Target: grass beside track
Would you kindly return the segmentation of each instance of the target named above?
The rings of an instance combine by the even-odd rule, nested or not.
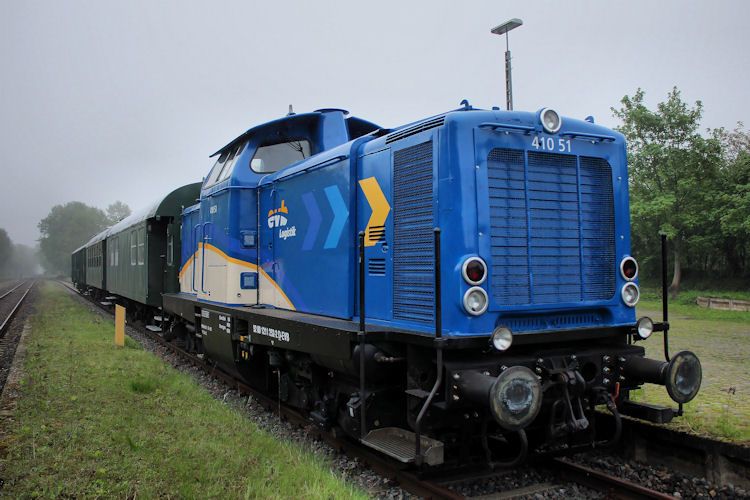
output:
[[[13,427],[0,445],[0,476],[5,482],[0,495],[9,497],[246,498],[365,498],[364,494],[332,473],[329,463],[291,443],[280,442],[258,428],[238,412],[218,402],[187,375],[179,373],[127,337],[125,349],[113,347],[113,323],[89,312],[56,284],[43,284],[29,340],[22,390]]]
[[[683,350],[691,350],[697,354],[701,361],[703,369],[703,381],[701,390],[695,400],[685,405],[685,416],[675,419],[671,426],[739,443],[750,444],[750,312],[724,311],[713,310],[697,306],[694,301],[696,295],[717,296],[721,293],[683,293],[677,300],[670,303],[670,355]],[[636,399],[665,405],[676,406],[669,398],[664,387],[648,385],[636,394]],[[661,321],[661,302],[647,296],[638,304],[638,316],[648,315],[656,321]],[[663,338],[660,333],[656,333],[642,344],[646,349],[647,356],[656,359],[663,359]]]

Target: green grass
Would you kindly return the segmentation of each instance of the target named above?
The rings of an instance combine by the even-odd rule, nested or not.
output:
[[[110,498],[365,498],[365,494],[332,473],[330,463],[288,442],[279,442],[236,411],[214,400],[207,392],[128,338],[124,349],[113,347],[113,324],[94,315],[55,284],[48,283],[43,286],[29,341],[22,390],[13,425],[0,443],[0,477],[6,481],[0,496],[12,498]]]
[[[684,350],[692,350],[700,357],[703,368],[703,382],[701,390],[695,400],[685,405],[685,415],[674,420],[671,426],[750,445],[750,312],[719,311],[695,306],[694,297],[708,292],[682,293],[677,300],[670,303],[670,354]],[[674,406],[663,387],[648,385],[636,395],[637,399]],[[638,305],[638,316],[647,315],[657,321],[661,321],[661,303],[646,296]],[[648,356],[655,359],[663,359],[663,339],[661,333],[655,333],[651,338],[642,343]],[[738,298],[744,298],[735,293],[729,295]]]
[[[697,297],[732,298],[742,300],[750,300],[750,292],[730,292],[710,290],[699,291],[691,290],[681,292],[675,300],[669,299],[670,318],[679,316],[684,318],[710,320],[738,322],[750,322],[750,312],[742,311],[725,311],[701,307],[696,304]],[[638,308],[650,311],[658,311],[654,318],[661,318],[662,305],[661,300],[661,291],[653,288],[643,288]]]

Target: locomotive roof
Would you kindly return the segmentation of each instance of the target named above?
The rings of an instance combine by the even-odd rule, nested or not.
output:
[[[344,116],[350,115],[347,110],[335,108],[325,108],[311,112],[287,115],[283,117],[252,127],[209,156],[212,157],[218,155],[239,142],[246,140],[251,136],[269,131],[284,125],[302,124],[306,123],[313,124],[321,119],[323,115],[331,113],[340,113]],[[354,116],[349,116],[345,121],[350,131],[360,131],[363,133],[353,134],[349,135],[361,135],[380,128],[379,126],[367,120]]]

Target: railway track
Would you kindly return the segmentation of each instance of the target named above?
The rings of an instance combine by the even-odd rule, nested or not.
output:
[[[14,293],[25,285],[30,283],[27,281],[23,281],[0,296],[0,305],[3,307],[0,313],[5,313],[0,318],[2,322],[0,325],[0,339],[4,338],[6,333],[8,330],[13,319],[26,299],[33,287],[35,283],[33,280],[31,283],[19,298],[16,298],[18,294]]]
[[[17,344],[20,337],[20,331],[11,329],[13,321],[35,285],[35,281],[21,281],[0,295],[0,394],[2,394],[15,354]],[[13,334],[8,335],[12,330]]]
[[[452,476],[441,473],[439,479],[417,471],[404,469],[394,462],[337,433],[335,429],[330,431],[314,426],[306,416],[291,408],[280,405],[278,401],[252,388],[242,381],[201,357],[185,351],[177,345],[164,339],[159,333],[138,327],[139,332],[173,354],[226,384],[243,396],[250,396],[271,412],[276,413],[291,423],[307,429],[309,436],[323,441],[333,448],[368,465],[375,472],[398,483],[401,488],[414,495],[425,498],[456,499],[473,498],[457,491],[457,485],[480,479],[488,479],[508,472],[483,471],[479,473],[462,473]],[[668,499],[674,497],[624,479],[560,458],[552,458],[539,462],[534,465],[547,471],[555,480],[475,497],[484,500],[532,497],[536,494],[559,488],[564,484],[574,483],[598,492],[605,498],[624,499]],[[112,316],[112,307],[88,300]],[[78,291],[68,283],[60,282],[78,295]]]

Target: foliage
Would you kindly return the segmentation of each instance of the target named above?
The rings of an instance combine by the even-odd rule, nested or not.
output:
[[[103,320],[70,296],[58,285],[48,282],[41,289],[41,297],[32,324],[20,395],[12,420],[0,432],[7,433],[0,441],[0,475],[5,481],[0,497],[21,498],[365,498],[364,494],[332,472],[330,461],[291,442],[277,440],[259,428],[238,409],[222,404],[195,383],[189,374],[178,372],[128,338],[124,348],[114,348],[112,321]]]
[[[633,253],[640,259],[643,268],[657,272],[659,260],[659,233],[665,233],[670,240],[674,269],[671,288],[675,295],[679,290],[684,268],[700,272],[715,272],[736,276],[749,273],[747,255],[750,239],[750,163],[750,139],[740,128],[728,133],[720,129],[703,136],[699,132],[703,104],[698,100],[692,107],[683,101],[679,89],[673,88],[665,101],[658,104],[655,110],[648,109],[644,102],[645,93],[640,89],[632,96],[623,96],[621,109],[612,108],[613,114],[623,122],[619,129],[628,141]]]
[[[5,229],[0,228],[0,275],[7,271],[10,266],[10,260],[13,252],[13,248],[12,243]]]
[[[38,227],[40,231],[40,249],[47,270],[54,273],[70,273],[70,256],[73,251],[109,225],[109,220],[103,211],[97,208],[88,206],[80,202],[70,202],[66,204],[54,206],[46,217],[39,222]]]
[[[132,212],[129,206],[118,200],[108,206],[106,210],[106,214],[110,224],[114,224],[122,220],[131,214]]]
[[[0,228],[0,278],[18,278],[36,275],[39,271],[39,263],[37,250],[22,244],[13,244],[5,230]]]

